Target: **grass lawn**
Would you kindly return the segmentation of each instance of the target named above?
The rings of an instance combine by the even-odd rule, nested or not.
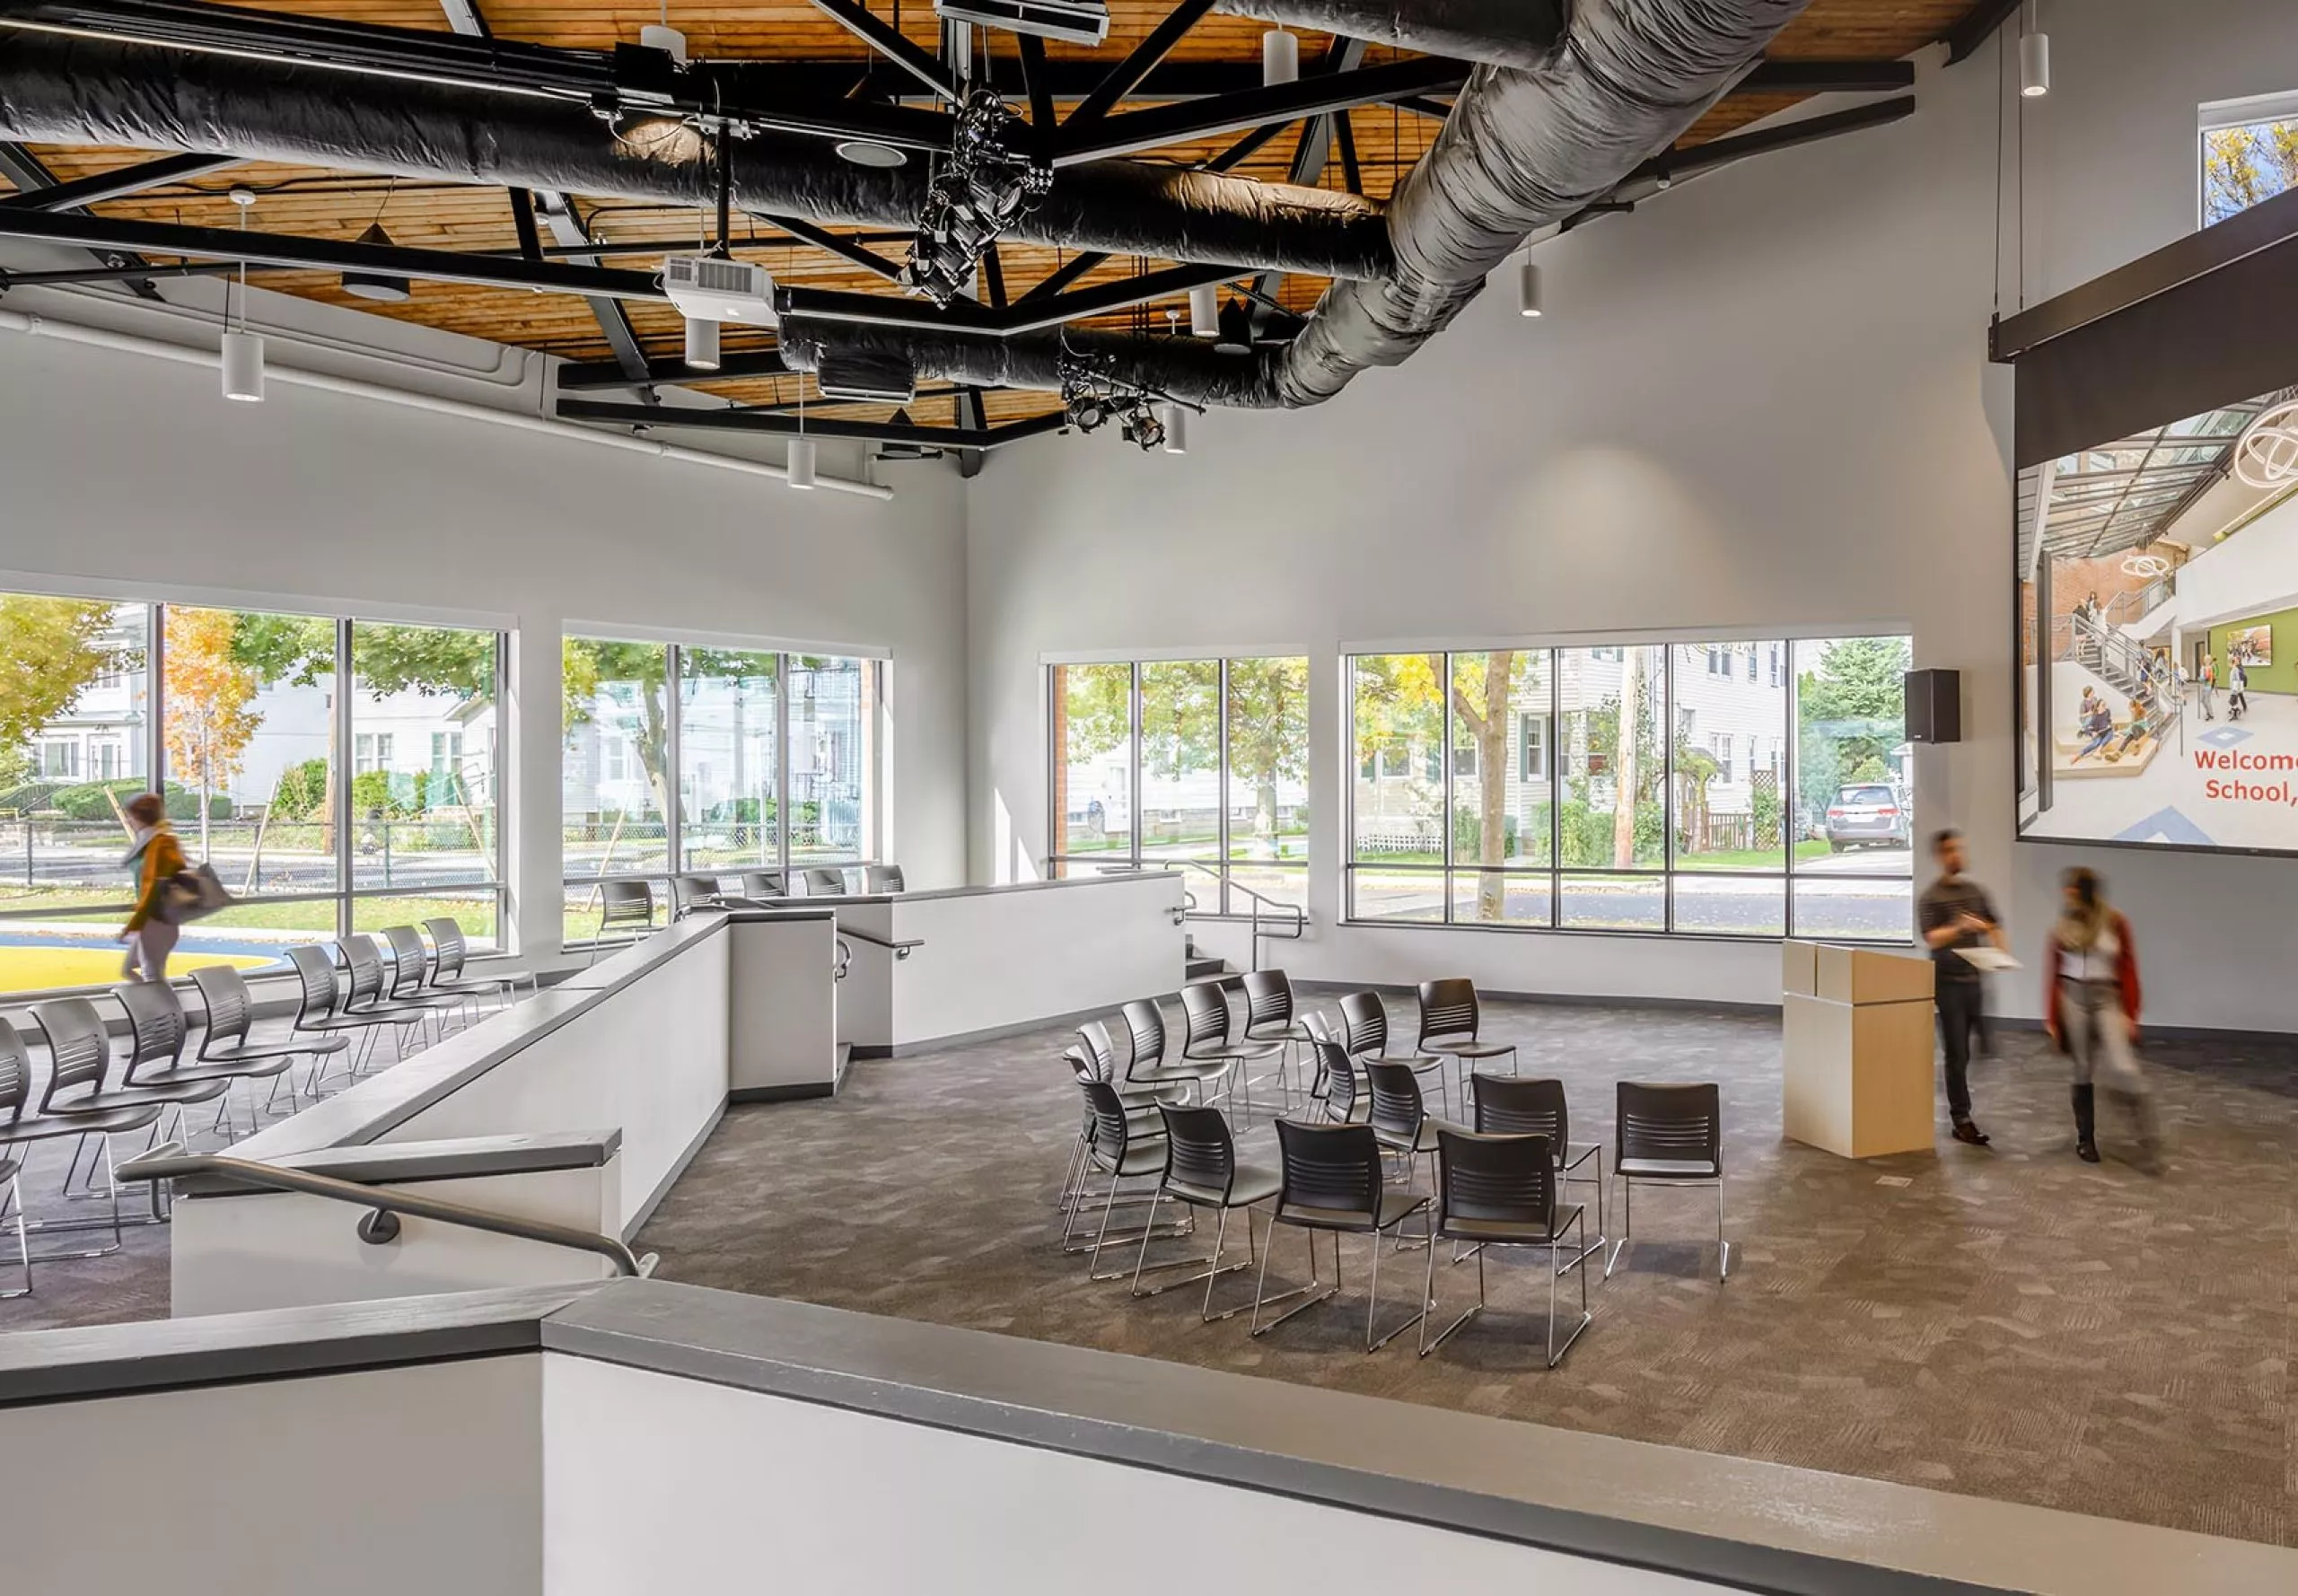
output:
[[[1679,854],[1675,864],[1679,869],[1713,871],[1779,869],[1784,867],[1781,849],[1723,850],[1701,855]],[[1385,866],[1439,866],[1443,863],[1441,855],[1432,851],[1378,855],[1363,857],[1356,862],[1360,869],[1375,871]],[[1810,839],[1795,844],[1795,857],[1804,859],[1828,856],[1830,851],[1825,840]],[[1563,869],[1609,869],[1609,859],[1601,862],[1566,861]],[[1510,861],[1503,867],[1539,871],[1548,868],[1543,861]],[[1474,863],[1459,863],[1453,868],[1465,872],[1479,868]]]

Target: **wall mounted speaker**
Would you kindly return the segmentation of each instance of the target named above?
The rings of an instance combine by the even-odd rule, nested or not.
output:
[[[1905,677],[1906,723],[1908,741],[1919,743],[1951,743],[1961,741],[1960,673],[1954,670],[1933,669],[1910,671]]]

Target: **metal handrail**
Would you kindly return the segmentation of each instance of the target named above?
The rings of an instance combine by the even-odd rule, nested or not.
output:
[[[225,1175],[268,1189],[317,1196],[369,1208],[358,1227],[362,1240],[379,1246],[397,1238],[399,1215],[415,1216],[511,1237],[595,1253],[607,1258],[622,1276],[644,1277],[652,1274],[659,1255],[636,1256],[624,1241],[605,1234],[482,1210],[450,1201],[224,1154],[188,1153],[180,1141],[169,1141],[120,1164],[116,1172],[122,1179],[154,1180],[206,1174]]]
[[[925,939],[909,939],[899,941],[890,941],[847,925],[840,925],[838,933],[839,937],[851,937],[892,951],[897,960],[907,960],[911,951],[925,945]]]
[[[1223,882],[1228,889],[1243,893],[1253,903],[1250,916],[1253,970],[1260,969],[1261,943],[1264,939],[1301,940],[1305,936],[1307,916],[1300,907],[1271,899],[1200,860],[1158,860],[1159,866],[1178,866],[1198,870]],[[1262,913],[1265,906],[1275,918],[1281,912],[1290,930],[1263,930]]]

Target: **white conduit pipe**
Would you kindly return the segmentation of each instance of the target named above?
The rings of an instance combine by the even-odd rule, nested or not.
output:
[[[321,373],[273,365],[266,373],[271,381],[417,409],[471,421],[501,425],[580,443],[613,448],[678,462],[708,467],[786,481],[785,467],[701,451],[620,434],[592,430],[549,419]],[[0,329],[111,350],[137,354],[214,369],[220,362],[216,352],[22,312],[0,310]],[[814,478],[819,487],[884,501],[893,498],[891,487],[824,474]]]

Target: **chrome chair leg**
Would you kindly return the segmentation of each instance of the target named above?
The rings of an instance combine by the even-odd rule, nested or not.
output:
[[[15,1213],[14,1227],[23,1282],[21,1288],[0,1291],[0,1300],[30,1295],[32,1291],[31,1259],[29,1248],[24,1204],[19,1177],[11,1176],[4,1199],[0,1197],[0,1221],[4,1221],[12,1205]]]
[[[1206,1257],[1172,1260],[1152,1266],[1145,1263],[1149,1241],[1156,1237],[1153,1226],[1144,1226],[1129,1294],[1136,1298],[1157,1295],[1174,1287],[1203,1281],[1206,1283],[1206,1303],[1208,1311],[1213,1282],[1221,1276],[1250,1267],[1249,1263],[1224,1265],[1221,1261],[1225,1235],[1226,1207],[1220,1209],[1214,1251]],[[1206,1266],[1203,1272],[1144,1289],[1141,1285],[1142,1274],[1201,1266]],[[1161,1181],[1156,1197],[1168,1201],[1177,1200],[1168,1197]],[[1190,1218],[1194,1221],[1193,1205]]]
[[[1379,1297],[1378,1267],[1381,1248],[1378,1230],[1372,1236],[1372,1266],[1367,1312],[1365,1352],[1369,1355],[1381,1349],[1405,1330],[1425,1322],[1428,1312],[1428,1298],[1425,1293],[1418,1311],[1396,1326],[1386,1334],[1374,1338]],[[1401,1232],[1402,1220],[1400,1216],[1395,1228]],[[1433,1253],[1433,1244],[1424,1242]]]
[[[1276,1223],[1273,1217],[1267,1244],[1261,1253],[1249,1334],[1256,1339],[1301,1312],[1330,1299],[1340,1291],[1340,1264],[1338,1235],[1334,1234],[1335,1282],[1318,1294],[1310,1295],[1323,1285],[1317,1268],[1316,1231],[1303,1228],[1308,1242],[1311,1277],[1307,1285],[1271,1298],[1265,1294],[1267,1267],[1275,1250],[1274,1236]],[[1297,1297],[1305,1299],[1264,1325],[1259,1319],[1261,1309]]]

